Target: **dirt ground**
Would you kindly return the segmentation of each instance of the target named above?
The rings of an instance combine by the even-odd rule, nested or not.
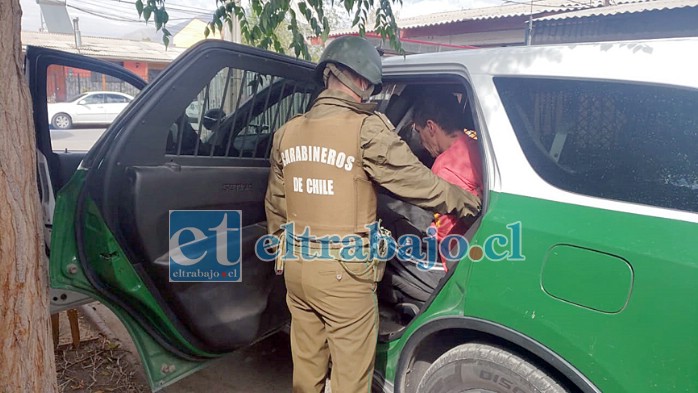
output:
[[[70,330],[66,313],[60,314],[60,333],[59,346],[55,351],[59,388],[59,392],[71,392],[100,393],[113,392],[117,393],[150,392],[150,388],[144,378],[144,373],[134,346],[121,322],[105,307],[96,302],[87,306],[92,318],[86,318],[83,312],[79,318],[81,341],[78,350],[72,349]],[[229,392],[252,393],[287,392],[291,390],[292,367],[289,338],[284,332],[270,337],[251,347],[236,352],[215,361],[207,367],[161,390],[166,393]],[[91,322],[96,315],[102,326],[95,326]]]
[[[60,324],[59,344],[55,350],[56,367],[58,378],[59,392],[122,393],[137,393],[150,391],[140,372],[132,360],[133,356],[117,341],[113,341],[106,337],[87,321],[84,315],[79,313],[80,341],[78,348],[73,348],[70,325],[66,313],[61,313],[59,318]]]
[[[255,393],[291,392],[292,366],[289,337],[286,333],[278,333],[251,347],[235,352],[216,361],[204,369],[164,389],[164,393],[191,393],[208,392]]]

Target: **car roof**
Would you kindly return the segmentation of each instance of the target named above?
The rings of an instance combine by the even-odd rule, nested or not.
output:
[[[385,59],[384,68],[388,74],[391,70],[400,71],[411,68],[423,70],[425,65],[429,65],[430,72],[451,70],[455,67],[466,67],[468,73],[472,75],[563,77],[603,79],[637,81],[698,87],[698,58],[692,55],[698,48],[698,38],[671,39],[567,44],[465,50],[404,56]]]
[[[91,91],[82,93],[80,94],[114,94],[121,95],[133,98],[133,97],[125,93],[113,91]]]

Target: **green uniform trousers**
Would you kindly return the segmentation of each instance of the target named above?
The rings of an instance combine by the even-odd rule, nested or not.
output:
[[[332,368],[330,377],[332,393],[369,393],[373,376],[378,330],[378,310],[372,271],[360,274],[367,269],[364,263],[345,263],[346,268],[354,274],[349,274],[339,262],[331,260],[295,261],[287,260],[285,264],[285,281],[287,289],[287,303],[292,317],[291,330],[291,343],[293,363],[293,393],[323,393],[328,371],[328,364],[331,358]]]

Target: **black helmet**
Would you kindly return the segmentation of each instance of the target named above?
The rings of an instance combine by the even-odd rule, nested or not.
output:
[[[350,69],[373,85],[374,89],[372,93],[374,95],[379,93],[382,88],[382,66],[380,56],[376,48],[365,39],[357,36],[344,36],[333,40],[328,44],[321,56],[319,63],[316,68],[315,75],[318,82],[322,85],[324,84],[323,73],[327,64],[330,63],[340,64]]]

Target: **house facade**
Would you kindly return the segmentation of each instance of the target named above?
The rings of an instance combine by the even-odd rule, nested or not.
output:
[[[118,64],[147,81],[154,79],[160,72],[185,49],[173,47],[166,48],[162,42],[156,42],[134,41],[122,39],[82,36],[78,40],[74,34],[69,34],[23,31],[21,39],[24,47],[33,46],[49,48],[96,58]],[[47,70],[48,97],[51,102],[62,102],[70,99],[82,93],[92,91],[117,91],[132,95],[136,94],[137,90],[129,85],[106,75],[76,68],[53,65]]]
[[[421,53],[470,48],[513,46],[535,44],[568,43],[698,36],[698,0],[651,0],[614,2],[610,0],[589,0],[585,1],[551,0],[515,1],[511,0],[503,5],[437,13],[398,20],[403,47],[407,53]],[[368,31],[367,38],[390,54],[392,49],[377,35]],[[334,32],[329,38],[334,38],[345,35],[358,35],[357,28]]]

